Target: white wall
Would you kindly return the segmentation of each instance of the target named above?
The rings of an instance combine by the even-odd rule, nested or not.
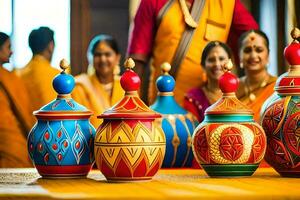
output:
[[[11,70],[14,67],[19,68],[23,67],[30,61],[32,54],[28,44],[28,37],[31,31],[41,26],[47,26],[55,32],[55,46],[53,58],[51,64],[55,67],[59,67],[59,62],[63,57],[70,61],[70,0],[14,0],[12,5],[11,4],[12,0],[0,0],[0,26],[0,30],[12,35],[12,45],[13,55],[11,61],[11,66],[6,67]],[[11,9],[1,9],[2,8],[7,7],[12,6],[13,13],[13,19],[11,19]],[[5,12],[1,11],[5,10]]]

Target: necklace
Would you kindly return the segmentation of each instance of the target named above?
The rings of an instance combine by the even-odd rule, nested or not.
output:
[[[207,83],[203,88],[203,90],[206,96],[210,103],[211,104],[215,103],[217,100],[221,98],[222,94],[221,90],[220,89],[214,90],[209,89],[207,85]]]
[[[250,98],[248,99],[252,102],[255,101],[256,97],[256,94],[255,96],[254,91],[258,89],[263,88],[267,85],[268,82],[270,77],[268,73],[267,75],[265,75],[260,83],[261,84],[256,85],[255,87],[251,87],[249,80],[246,76],[245,81],[245,94]]]

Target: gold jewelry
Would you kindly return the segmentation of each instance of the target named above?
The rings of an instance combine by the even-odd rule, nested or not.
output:
[[[256,95],[254,93],[255,90],[262,88],[264,88],[267,84],[270,77],[268,73],[262,80],[261,82],[257,87],[251,88],[249,81],[249,80],[246,76],[245,81],[245,93],[249,98],[251,102],[255,101],[256,97]]]

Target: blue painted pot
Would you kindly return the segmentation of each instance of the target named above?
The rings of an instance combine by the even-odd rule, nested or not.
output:
[[[162,167],[166,168],[177,167],[191,167],[193,158],[192,147],[192,135],[194,130],[198,123],[197,119],[192,114],[188,112],[179,105],[175,100],[173,95],[173,91],[175,86],[175,81],[173,77],[168,74],[171,67],[168,63],[164,63],[162,67],[164,74],[159,77],[156,82],[158,93],[156,100],[150,108],[159,113],[162,114],[162,119],[156,121],[161,125],[166,137],[166,151]]]
[[[30,132],[28,138],[28,148],[29,154],[36,168],[41,176],[50,178],[55,177],[79,177],[86,176],[90,170],[94,161],[93,150],[95,131],[94,127],[90,124],[89,119],[92,114],[93,113],[73,100],[70,95],[75,85],[74,78],[63,71],[53,79],[53,87],[58,94],[57,98],[34,113],[38,120]]]

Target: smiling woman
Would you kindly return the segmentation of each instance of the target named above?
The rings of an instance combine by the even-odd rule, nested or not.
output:
[[[268,73],[267,67],[269,62],[269,41],[267,35],[263,32],[259,30],[252,30],[245,33],[240,37],[239,42],[239,49],[240,65],[244,70],[246,75],[240,79],[240,84],[237,96],[243,103],[247,105],[253,110],[254,114],[254,119],[259,123],[260,112],[261,106],[269,96],[273,93],[273,89],[276,81],[276,77],[274,77]]]
[[[185,97],[184,101],[184,105],[185,109],[193,113],[197,118],[199,122],[203,121],[205,109],[214,103],[222,96],[222,92],[219,88],[218,81],[220,77],[224,73],[222,69],[223,65],[229,61],[232,57],[231,49],[225,44],[221,42],[217,41],[212,41],[207,44],[202,53],[201,64],[206,73],[207,77],[207,81],[202,87],[194,88],[188,91]]]
[[[101,120],[96,117],[120,100],[123,96],[124,92],[120,85],[119,70],[120,52],[116,41],[113,37],[109,35],[102,34],[95,37],[90,43],[88,49],[87,56],[90,64],[89,69],[89,74],[82,74],[76,77],[76,86],[74,91],[72,94],[74,99],[88,108],[94,112],[94,114],[91,118],[91,122],[96,128],[101,124]]]

